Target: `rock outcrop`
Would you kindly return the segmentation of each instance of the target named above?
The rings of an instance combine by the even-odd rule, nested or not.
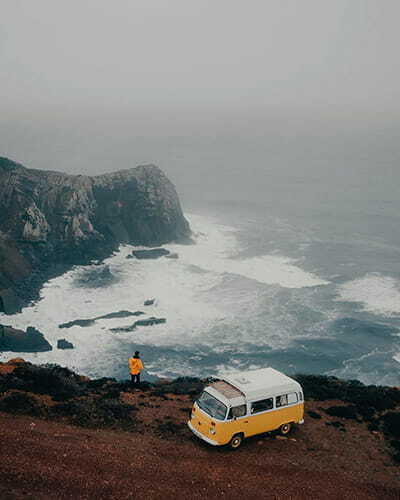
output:
[[[103,259],[117,249],[120,243],[149,246],[157,246],[168,242],[189,240],[190,228],[182,213],[178,197],[173,185],[157,166],[148,165],[92,177],[81,175],[69,175],[57,172],[28,169],[6,158],[0,158],[0,312],[15,313],[25,301],[33,298],[44,281],[51,276],[58,275],[73,264],[85,264],[94,259]]]
[[[134,311],[134,312],[122,310],[122,311],[113,312],[93,318],[83,319],[78,319],[65,323],[59,324],[59,328],[63,329],[64,328],[70,328],[74,326],[85,327],[92,326],[97,320],[106,319],[124,318],[132,316],[139,316],[145,313],[141,311]]]
[[[136,327],[141,326],[152,326],[158,324],[162,324],[166,323],[166,318],[161,318],[151,317],[142,320],[138,320],[133,323],[133,324],[128,326],[122,327],[111,328],[110,331],[113,332],[130,332],[136,330]]]
[[[166,249],[162,248],[153,248],[153,249],[146,250],[148,249],[142,250],[134,250],[132,251],[132,255],[138,259],[157,259],[164,256],[168,256],[170,255],[170,251]]]
[[[57,344],[57,348],[60,349],[64,349],[62,350],[69,349],[73,349],[74,347],[74,345],[70,342],[65,339],[58,339]]]
[[[47,341],[42,333],[33,327],[28,327],[26,331],[15,329],[9,326],[0,325],[0,352],[4,351],[7,352],[23,352],[27,353],[32,352],[43,352],[52,350],[52,346]]]

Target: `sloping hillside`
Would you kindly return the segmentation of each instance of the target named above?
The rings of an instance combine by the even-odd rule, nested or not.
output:
[[[305,425],[296,428],[287,439],[272,433],[248,439],[240,450],[233,452],[223,448],[212,448],[191,435],[185,423],[193,401],[203,386],[201,381],[189,378],[154,384],[143,384],[141,389],[130,390],[128,383],[107,379],[89,380],[59,367],[40,368],[26,363],[11,363],[0,365],[0,448],[0,497],[5,499],[26,498],[221,498],[363,498],[400,498],[399,466],[396,457],[399,427],[393,424],[398,416],[399,390],[379,388],[374,392],[359,384],[357,404],[331,398],[332,386],[336,385],[338,393],[355,391],[351,383],[320,377],[306,377],[302,380],[307,397]],[[323,382],[331,399],[323,401],[310,399],[315,386],[324,393]],[[363,402],[374,403],[367,415]]]

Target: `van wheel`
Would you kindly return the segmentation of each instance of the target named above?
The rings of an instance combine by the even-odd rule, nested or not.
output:
[[[290,431],[292,426],[291,423],[285,423],[280,426],[279,430],[282,436],[283,435],[287,435]]]
[[[241,445],[243,441],[243,434],[235,434],[231,439],[228,446],[232,449],[234,450],[238,449]]]

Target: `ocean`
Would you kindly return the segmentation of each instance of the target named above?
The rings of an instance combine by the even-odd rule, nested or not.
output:
[[[52,352],[19,355],[36,363],[59,363],[91,377],[111,376],[121,379],[128,377],[127,358],[136,350],[140,350],[146,369],[144,377],[217,376],[229,371],[271,366],[288,374],[303,373],[327,374],[371,384],[400,385],[400,217],[398,149],[392,145],[393,154],[381,157],[382,150],[371,140],[363,142],[361,134],[356,140],[342,138],[342,150],[336,137],[334,146],[313,137],[306,143],[295,138],[281,139],[281,149],[272,147],[258,138],[237,144],[234,139],[204,144],[180,143],[181,147],[160,152],[160,164],[176,185],[193,232],[194,245],[169,244],[164,247],[178,254],[178,259],[138,260],[125,258],[134,248],[126,244],[101,265],[79,266],[45,284],[41,292],[41,300],[13,316],[0,317],[0,322],[23,328],[32,325],[42,331],[53,346]],[[60,329],[60,324],[78,319],[92,318],[121,310],[144,311],[143,319],[152,316],[166,319],[166,323],[139,327],[131,332],[112,332],[111,329],[132,324],[136,318],[99,319],[89,326]],[[60,350],[55,347],[59,338],[65,338],[76,346],[73,350]],[[19,353],[1,353],[0,360],[16,357]],[[146,299],[154,299],[154,305],[143,306]]]

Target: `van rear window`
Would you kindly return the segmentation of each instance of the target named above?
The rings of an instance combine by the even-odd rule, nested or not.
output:
[[[206,391],[203,391],[200,397],[196,402],[199,407],[206,413],[212,417],[222,420],[226,418],[225,417],[227,412],[227,406]]]
[[[277,408],[288,405],[293,404],[298,402],[298,397],[297,393],[291,393],[282,395],[276,397],[276,406]]]

